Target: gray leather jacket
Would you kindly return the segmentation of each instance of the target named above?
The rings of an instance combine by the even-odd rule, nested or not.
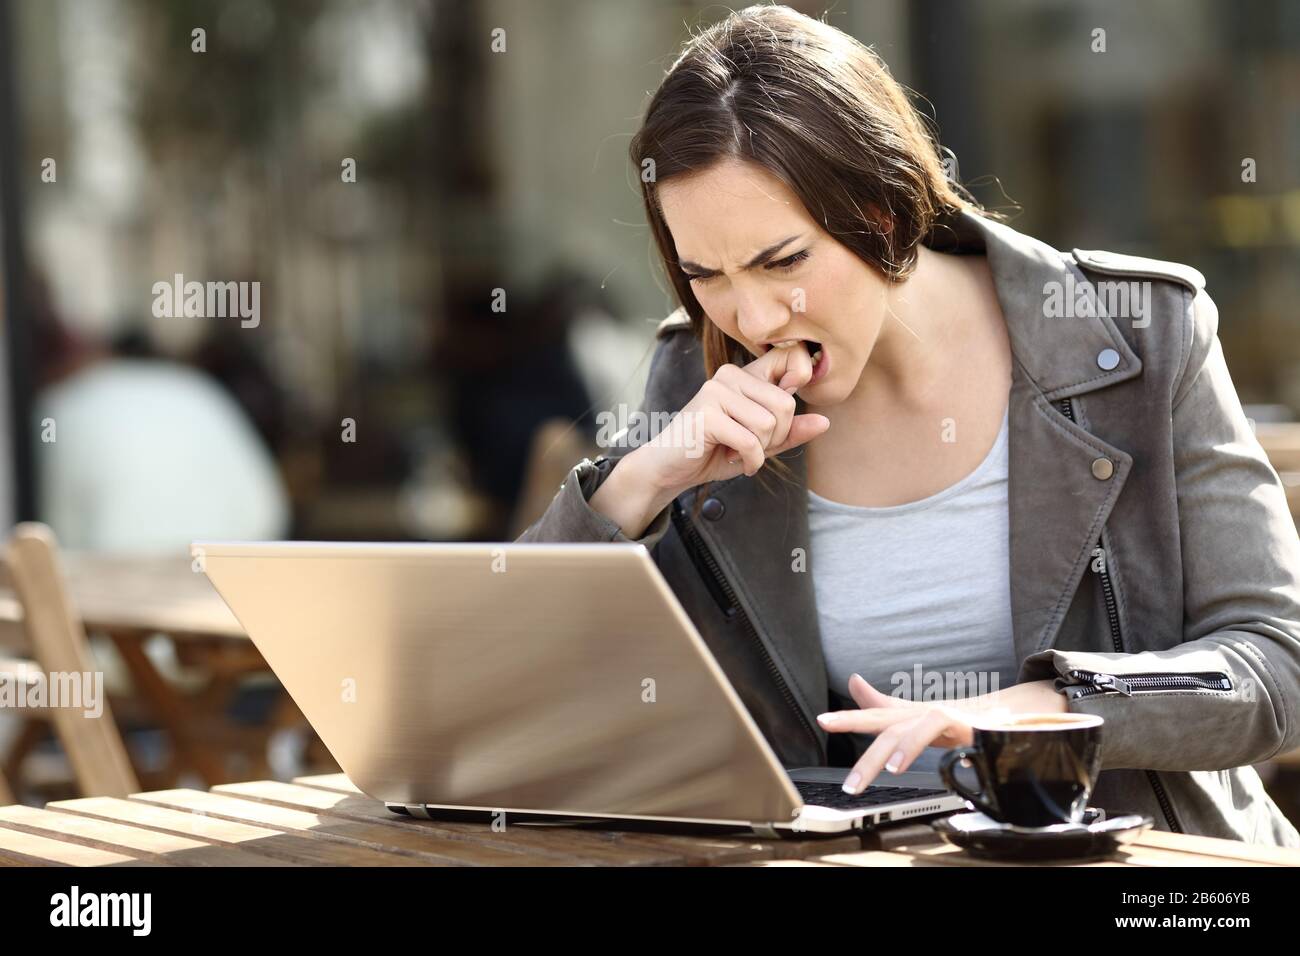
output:
[[[987,254],[1015,353],[1009,412],[1010,585],[1020,682],[1054,678],[1072,710],[1105,717],[1102,770],[1092,802],[1109,813],[1147,812],[1160,829],[1300,848],[1300,836],[1269,797],[1252,765],[1300,747],[1300,545],[1280,481],[1243,413],[1217,337],[1217,312],[1199,272],[1185,265],[1101,252],[1059,252],[996,221],[962,212],[931,232],[926,244],[943,251]],[[804,458],[794,449],[781,455],[800,483],[794,489],[770,476],[771,491],[745,475],[711,486],[700,518],[690,516],[699,487],[685,492],[658,515],[640,538],[784,765],[848,765],[864,742],[822,732],[814,715],[854,705],[829,691],[811,577],[792,570],[792,549],[802,548],[815,572],[807,525]],[[628,541],[616,524],[586,503],[628,447],[577,464],[543,515],[519,541]],[[676,412],[706,381],[700,348],[682,308],[660,323],[642,410]],[[1140,316],[1110,317],[1117,282],[1138,282],[1148,306]],[[1049,317],[1048,296],[1062,292],[1075,306],[1063,317]]]

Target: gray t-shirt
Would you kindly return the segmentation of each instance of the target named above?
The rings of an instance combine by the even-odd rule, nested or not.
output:
[[[880,692],[913,700],[952,700],[1011,687],[1019,673],[1012,637],[1009,572],[1009,522],[1007,505],[1008,421],[1005,412],[999,435],[984,461],[961,481],[925,499],[896,506],[872,508],[844,505],[808,492],[813,582],[830,686],[847,697],[849,676],[856,671]]]

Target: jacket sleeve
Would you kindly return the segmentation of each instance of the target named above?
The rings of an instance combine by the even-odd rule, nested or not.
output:
[[[661,510],[639,538],[629,539],[616,522],[590,506],[589,501],[596,490],[609,476],[617,462],[635,448],[620,441],[595,459],[585,458],[571,469],[545,512],[518,537],[517,542],[612,542],[639,543],[651,551],[667,531],[670,520],[670,506]],[[663,402],[658,393],[659,372],[673,335],[658,341],[647,377],[646,393],[640,411],[648,415],[659,410]]]
[[[1261,762],[1300,746],[1300,543],[1281,481],[1255,436],[1241,406],[1217,336],[1218,314],[1212,299],[1201,288],[1191,300],[1191,327],[1185,367],[1172,396],[1173,448],[1182,561],[1184,608],[1182,642],[1171,649],[1122,654],[1049,650],[1033,654],[1026,662],[1066,693],[1069,711],[1101,715],[1105,720],[1102,767],[1187,771],[1214,771]],[[1137,675],[1179,675],[1172,683],[1182,688],[1157,690]],[[1111,675],[1119,681],[1091,678],[1089,674]]]

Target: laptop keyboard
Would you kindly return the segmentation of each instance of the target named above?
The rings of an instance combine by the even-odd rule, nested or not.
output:
[[[859,795],[848,794],[837,784],[794,781],[797,790],[805,803],[842,810],[854,810],[914,799],[922,799],[943,796],[947,791],[937,788],[896,787],[883,785],[872,785]]]

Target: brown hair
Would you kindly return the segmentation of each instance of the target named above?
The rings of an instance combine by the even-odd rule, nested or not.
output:
[[[710,379],[723,364],[746,365],[753,357],[705,316],[676,258],[675,246],[659,205],[658,185],[671,177],[701,171],[730,158],[756,163],[783,181],[827,233],[892,281],[904,281],[916,267],[917,247],[939,218],[965,209],[989,216],[969,194],[946,176],[935,137],[877,54],[840,30],[781,5],[754,5],[738,11],[689,40],[654,94],[628,152],[640,175],[644,206],[665,271],[703,349],[706,374]],[[788,481],[788,468],[776,457],[768,463]],[[708,490],[696,498],[697,511]]]

